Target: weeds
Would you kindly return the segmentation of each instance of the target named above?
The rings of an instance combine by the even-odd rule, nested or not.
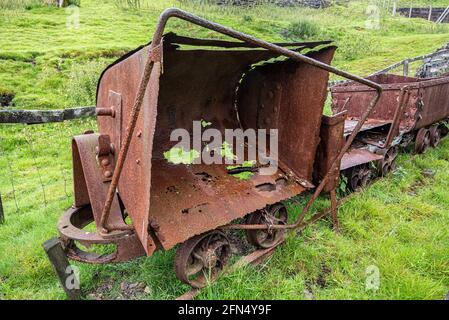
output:
[[[298,21],[293,23],[292,23],[281,33],[283,37],[289,40],[297,41],[310,39],[312,38],[316,38],[320,36],[320,28],[314,21],[306,19],[302,19]]]
[[[81,106],[94,105],[96,96],[97,84],[100,76],[106,65],[100,61],[92,60],[85,63],[76,63],[72,64],[69,75],[69,77],[64,90],[70,104],[76,106]]]
[[[358,59],[371,55],[375,53],[377,49],[375,40],[369,37],[365,37],[362,35],[352,35],[350,36],[346,36],[336,41],[339,48],[339,52],[338,52],[340,59],[348,61],[352,61]]]

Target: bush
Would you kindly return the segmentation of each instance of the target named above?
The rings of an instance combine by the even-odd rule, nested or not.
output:
[[[15,94],[13,91],[6,88],[4,88],[0,86],[0,107],[5,107],[12,106],[14,105],[13,100],[15,96]]]
[[[368,56],[372,56],[377,50],[375,40],[367,35],[361,35],[359,36],[347,36],[337,39],[336,43],[338,47],[337,53],[340,59],[350,61]]]
[[[287,39],[296,41],[303,40],[311,38],[315,38],[319,36],[321,29],[314,21],[306,19],[302,19],[297,22],[292,23],[282,32],[282,36]]]
[[[73,106],[86,106],[95,104],[97,85],[99,79],[102,72],[106,68],[106,64],[104,61],[92,60],[85,63],[73,63],[70,69],[69,78],[64,87],[65,93],[69,104]]]
[[[68,4],[69,6],[72,5],[80,7],[81,5],[81,0],[68,0]]]

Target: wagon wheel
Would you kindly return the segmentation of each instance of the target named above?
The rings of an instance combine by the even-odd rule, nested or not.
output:
[[[349,186],[353,192],[368,185],[372,179],[373,178],[373,174],[371,170],[365,165],[361,165],[353,168],[350,173]]]
[[[381,176],[385,176],[391,171],[395,169],[395,160],[398,154],[398,148],[394,146],[395,147],[390,147],[386,153],[385,153],[384,157],[379,163],[379,173]]]
[[[248,224],[286,225],[288,218],[287,210],[284,205],[277,203],[266,209],[257,211],[248,215],[246,223]],[[246,235],[248,242],[255,246],[263,248],[270,248],[277,244],[284,239],[286,230],[284,229],[266,229],[264,230],[247,230]]]
[[[418,153],[425,153],[428,148],[430,144],[431,139],[429,130],[425,128],[421,128],[418,132],[416,136],[415,143],[415,152]]]
[[[448,126],[443,123],[444,124],[440,124],[439,128],[440,130],[440,134],[441,138],[444,138],[447,134],[448,136],[449,130]]]
[[[227,263],[231,254],[231,249],[229,240],[222,231],[214,230],[203,234],[195,236],[189,239],[180,246],[176,253],[175,260],[175,272],[177,277],[183,282],[190,285],[195,288],[202,288],[209,282],[215,280],[224,267]]]
[[[442,134],[442,132],[439,126],[433,126],[429,129],[430,139],[430,145],[433,147],[437,147],[441,140]]]

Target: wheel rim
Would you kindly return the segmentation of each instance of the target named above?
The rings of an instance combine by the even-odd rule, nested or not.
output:
[[[372,174],[370,170],[365,166],[360,166],[354,168],[351,173],[350,184],[352,191],[355,191],[359,189],[359,188],[363,188],[367,186],[370,182],[372,178]]]
[[[178,278],[183,282],[197,288],[202,288],[210,282],[216,279],[219,274],[224,268],[228,261],[231,254],[231,249],[229,240],[223,232],[215,230],[204,234],[193,237],[183,243],[176,253],[175,260],[175,271]]]
[[[390,171],[394,170],[395,166],[395,161],[398,154],[398,150],[397,147],[390,147],[386,153],[385,154],[380,164],[380,168],[379,173],[383,176],[387,175]]]
[[[429,130],[425,128],[421,128],[418,132],[416,136],[415,143],[415,152],[418,153],[425,153],[428,148],[429,147],[431,138],[430,137],[430,132]]]
[[[430,131],[430,143],[432,147],[437,147],[441,140],[441,130],[439,127],[435,126],[436,127],[432,127],[429,131]]]
[[[280,204],[276,204],[266,209],[257,211],[249,215],[247,219],[247,224],[257,224],[280,225],[286,225],[288,218],[288,213],[284,205]],[[284,239],[285,235],[285,229],[271,229],[266,230],[247,230],[246,234],[248,242],[255,246],[263,248],[268,248],[272,247],[277,244]]]

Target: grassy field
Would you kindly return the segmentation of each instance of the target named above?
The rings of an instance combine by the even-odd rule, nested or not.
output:
[[[73,11],[36,5],[35,0],[25,8],[0,9],[0,95],[12,97],[13,108],[48,109],[93,104],[96,80],[104,67],[125,52],[147,42],[150,38],[159,14],[165,7],[176,6],[250,34],[272,41],[308,39],[334,39],[339,47],[333,64],[359,75],[366,75],[402,59],[431,52],[449,41],[449,26],[433,24],[423,20],[392,17],[381,8],[378,29],[367,28],[367,1],[352,1],[347,5],[336,5],[323,10],[263,6],[247,9],[192,4],[186,1],[143,1],[139,9],[120,5],[121,1],[106,1],[82,0],[79,15],[79,28],[67,28],[66,24]],[[437,148],[421,156],[400,155],[396,172],[356,195],[340,209],[342,233],[334,233],[326,219],[308,228],[299,235],[289,234],[286,243],[268,260],[259,267],[246,267],[224,276],[201,292],[200,299],[442,299],[449,289],[449,194],[446,187],[449,176],[449,138]],[[56,223],[60,215],[73,201],[71,169],[70,137],[96,127],[95,120],[87,119],[56,124],[28,126],[4,125],[0,127],[0,187],[6,218],[6,223],[0,226],[0,299],[65,299],[41,245],[44,241],[56,235]],[[87,299],[107,298],[166,299],[174,298],[188,289],[174,277],[172,263],[174,250],[122,264],[98,266],[79,264],[83,297]],[[168,28],[180,34],[204,37],[218,37],[215,33],[172,19]],[[374,269],[379,271],[380,287],[368,291],[366,284]],[[293,220],[302,207],[292,202],[288,207]],[[327,200],[321,198],[314,208],[319,209],[327,205]],[[445,1],[432,1],[433,6],[444,5]],[[415,1],[414,4],[428,5],[430,1]]]

